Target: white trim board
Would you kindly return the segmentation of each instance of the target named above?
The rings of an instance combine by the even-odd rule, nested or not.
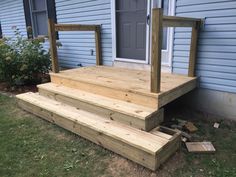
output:
[[[134,69],[141,70],[145,70],[150,71],[151,69],[149,64],[139,63],[130,62],[124,61],[126,62],[120,61],[114,61],[113,66],[118,67],[125,68]],[[161,72],[167,73],[171,73],[171,69],[170,67],[162,66],[161,68]]]
[[[172,65],[173,51],[174,33],[174,28],[168,28],[167,33],[167,50],[162,50],[162,60],[167,60],[167,62],[162,61],[162,67],[167,68],[168,68],[169,71],[172,72]],[[170,16],[174,16],[175,14],[176,4],[176,0],[169,0],[169,4],[168,15]],[[161,7],[162,5],[160,0],[152,0],[152,8],[157,7],[155,6],[159,6]],[[151,53],[151,46],[149,52]],[[151,45],[151,39],[150,41],[150,47]],[[160,2],[157,2],[158,1]],[[151,26],[150,27],[151,29]],[[151,61],[151,58],[150,59]]]

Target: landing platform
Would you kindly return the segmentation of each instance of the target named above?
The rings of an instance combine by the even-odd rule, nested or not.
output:
[[[157,94],[150,92],[150,71],[134,70],[123,68],[103,66],[95,66],[91,67],[82,67],[82,68],[66,70],[56,74],[51,72],[51,79],[53,83],[60,84],[70,87],[87,91],[117,99],[120,99],[129,102],[131,102],[154,108],[159,108],[169,103],[179,97],[194,89],[197,85],[197,78],[193,77],[189,77],[185,76],[166,73],[162,73],[161,78],[161,92]]]

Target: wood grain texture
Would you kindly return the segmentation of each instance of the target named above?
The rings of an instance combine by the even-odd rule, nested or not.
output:
[[[211,142],[188,142],[186,143],[185,143],[187,148],[189,152],[198,153],[214,153],[216,151],[214,147]]]
[[[51,99],[56,100],[75,107],[78,109],[82,109],[95,114],[100,115],[105,118],[119,122],[145,131],[148,131],[154,128],[163,122],[164,110],[158,110],[127,102],[115,99],[110,98],[96,94],[59,85],[57,84],[49,83],[47,84],[38,85],[39,93],[41,95],[47,97]]]
[[[157,8],[152,10],[152,44],[151,63],[151,92],[155,93],[159,93],[161,90],[161,58],[162,46],[162,42],[163,34],[162,36],[163,30],[163,10],[161,9],[157,9]]]
[[[188,75],[189,77],[193,77],[195,76],[196,60],[197,56],[198,42],[198,37],[199,29],[196,25],[196,27],[192,27],[191,41],[190,48],[189,66]]]
[[[139,130],[123,124],[118,123],[114,121],[105,119],[98,115],[82,110],[76,108],[48,98],[41,96],[36,93],[24,93],[26,94],[17,95],[18,103],[23,109],[41,117],[81,136],[103,147],[113,151],[125,157],[150,169],[155,170],[173,154],[179,146],[179,134],[177,133],[171,134],[172,138],[167,134],[163,132],[158,133],[156,129],[154,134]]]
[[[189,18],[185,17],[169,16],[163,16],[163,27],[196,27],[197,23],[198,25],[200,21],[201,23],[201,19],[197,18]]]
[[[55,26],[55,30],[58,31],[94,31],[98,28],[96,27],[101,27],[97,25],[89,25],[73,24],[56,24]]]
[[[55,73],[59,73],[58,55],[57,52],[56,40],[56,36],[55,25],[53,19],[48,19],[48,31],[50,46],[51,61],[52,63],[52,71]]]
[[[67,87],[73,88],[116,99],[152,108],[157,109],[179,97],[192,90],[197,86],[196,77],[189,77],[185,76],[166,73],[162,73],[161,86],[161,93],[154,93],[150,92],[150,72],[143,70],[137,70],[121,68],[102,66],[86,67],[74,69],[63,71],[57,74],[51,73],[51,81],[56,84],[63,85]]]
[[[95,31],[95,35],[96,51],[96,63],[97,67],[98,65],[102,65],[102,54],[101,39],[101,27],[99,26],[97,26]]]
[[[97,25],[90,25],[72,24],[53,24],[55,23],[51,24],[50,30],[53,30],[51,33],[52,35],[54,30],[54,32],[57,31],[93,31],[95,32],[95,36],[96,54],[96,65],[102,65],[102,59],[101,36],[101,26]],[[52,48],[54,44],[53,41],[50,40],[50,41]]]

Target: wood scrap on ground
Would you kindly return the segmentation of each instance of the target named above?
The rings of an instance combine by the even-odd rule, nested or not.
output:
[[[192,136],[187,133],[183,131],[181,131],[181,133],[182,137],[183,137],[190,141],[192,138]]]
[[[189,152],[198,153],[212,153],[216,151],[214,147],[211,142],[187,142],[185,143],[187,148]]]
[[[169,123],[169,127],[171,127],[173,129],[177,129],[181,131],[181,136],[182,136],[181,138],[182,142],[187,143],[185,142],[193,141],[194,137],[197,134],[193,134],[199,129],[194,125],[195,124],[189,121],[180,119],[175,119],[175,118],[170,122]]]
[[[199,129],[191,122],[187,122],[184,126],[184,127],[188,132],[193,133],[197,131]]]
[[[220,124],[218,123],[214,123],[214,126],[213,127],[217,129],[219,128]]]

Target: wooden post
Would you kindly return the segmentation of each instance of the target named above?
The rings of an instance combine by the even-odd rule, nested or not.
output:
[[[159,93],[161,90],[161,57],[162,47],[163,29],[163,10],[159,8],[154,8],[152,11],[152,44],[151,63],[151,92],[155,93]]]
[[[102,65],[102,59],[101,44],[101,30],[100,26],[98,27],[96,27],[95,34],[96,51],[96,65]]]
[[[191,44],[190,49],[189,66],[188,75],[190,77],[194,77],[195,75],[195,71],[196,61],[197,53],[198,39],[199,25],[197,22],[196,24],[193,28],[192,26]]]
[[[51,57],[52,67],[52,71],[55,73],[59,73],[58,57],[57,53],[56,38],[55,25],[53,19],[48,19],[48,32],[50,44],[50,51]]]

